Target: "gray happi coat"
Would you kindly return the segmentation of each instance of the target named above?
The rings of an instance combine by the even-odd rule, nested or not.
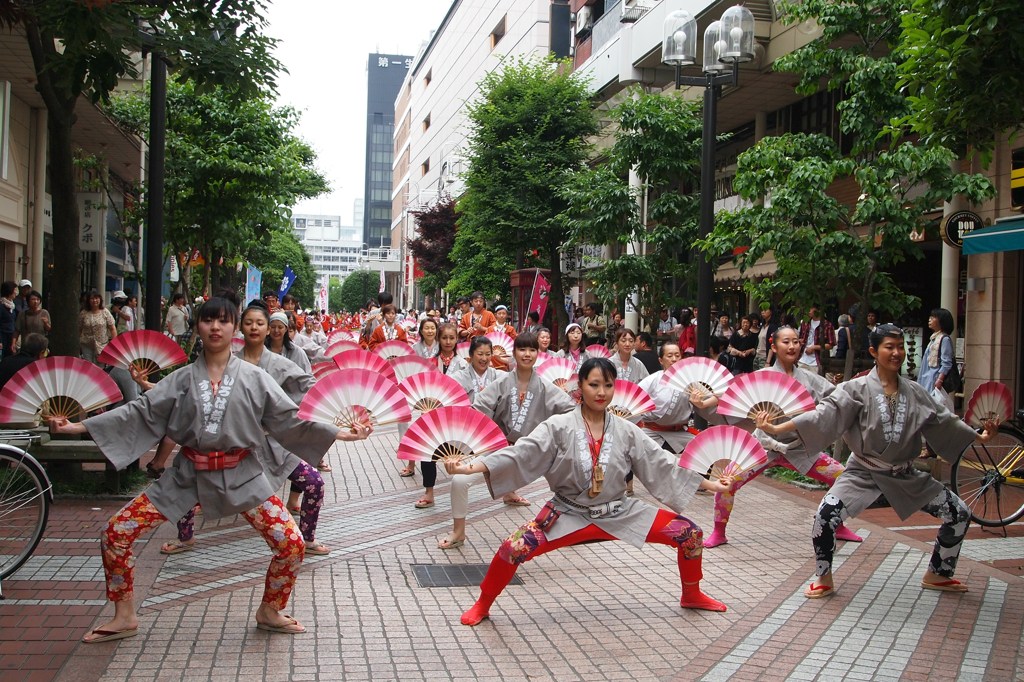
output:
[[[539,424],[553,415],[570,412],[576,408],[575,402],[563,391],[550,382],[543,379],[533,372],[528,384],[524,400],[519,402],[517,373],[510,372],[503,375],[475,397],[473,407],[495,421],[511,443],[515,443],[521,437],[531,433]]]
[[[641,416],[641,423],[651,423],[663,426],[681,426],[686,427],[693,413],[688,394],[675,389],[666,382],[661,381],[664,375],[663,369],[650,375],[639,383],[640,388],[644,389],[651,397],[656,407],[654,412]],[[673,452],[679,453],[695,436],[686,430],[674,431],[656,431],[642,428],[643,432],[659,444],[667,443]]]
[[[621,361],[618,352],[614,352],[611,358],[611,361],[617,372],[617,378],[636,384],[649,376],[648,370],[639,359],[631,355],[628,362],[624,365]]]
[[[922,436],[939,455],[951,463],[972,443],[977,435],[973,429],[944,407],[936,403],[923,388],[910,379],[900,377],[898,403],[895,416],[891,412],[875,367],[869,374],[843,383],[812,412],[799,415],[793,419],[807,452],[818,452],[842,434],[852,452],[845,471],[829,492],[843,502],[850,516],[856,516],[883,493],[901,519],[905,519],[936,497],[944,486],[925,472],[915,470],[911,465],[920,453]]]
[[[254,452],[235,468],[218,471],[196,471],[193,463],[182,455],[176,458],[175,465],[145,491],[155,506],[167,519],[178,519],[199,502],[208,518],[218,518],[250,510],[277,493],[264,468],[278,456],[268,445],[267,431],[286,448],[312,464],[318,463],[335,441],[337,428],[298,420],[297,408],[271,376],[259,368],[232,356],[225,370],[217,397],[212,394],[206,362],[201,355],[195,362],[170,374],[137,400],[109,412],[85,420],[86,429],[104,454],[120,470],[157,445],[164,435],[182,445],[203,452],[248,448]]]
[[[498,379],[504,373],[500,373],[492,367],[487,367],[483,375],[479,375],[471,365],[467,365],[451,376],[466,390],[469,400],[472,403],[479,392],[478,387],[485,388]]]
[[[596,498],[589,497],[592,469],[592,458],[580,409],[576,408],[573,412],[551,417],[514,445],[486,456],[482,459],[488,468],[487,479],[492,497],[496,499],[528,484],[542,476],[547,480],[551,490],[577,504],[590,507],[618,501],[623,505],[617,513],[593,519],[585,512],[564,504],[556,496],[552,502],[561,515],[545,533],[549,540],[557,539],[593,524],[608,533],[636,547],[643,546],[659,509],[637,498],[625,496],[625,477],[632,470],[650,493],[675,512],[680,513],[697,489],[702,479],[697,473],[679,467],[676,456],[663,449],[633,424],[608,413],[599,459],[604,471],[602,491]]]

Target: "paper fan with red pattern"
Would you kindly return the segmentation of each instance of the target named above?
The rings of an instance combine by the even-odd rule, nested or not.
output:
[[[410,421],[412,417],[405,397],[398,389],[396,384],[379,373],[368,369],[340,369],[322,377],[307,393],[299,405],[298,417],[305,420],[334,425],[343,428],[351,428],[357,423],[377,425]]]
[[[344,351],[332,358],[339,369],[365,369],[379,373],[392,382],[397,383],[394,371],[388,362],[376,354],[360,349]]]
[[[654,411],[656,407],[654,402],[648,393],[638,385],[625,380],[616,379],[614,383],[614,394],[607,409],[610,412],[625,419],[630,419]]]
[[[440,373],[435,362],[423,358],[415,354],[408,356],[396,358],[390,363],[397,379],[400,384],[413,375],[421,373]]]
[[[364,350],[357,342],[345,339],[339,339],[330,343],[324,353],[326,357],[332,358],[346,351],[359,350]]]
[[[35,421],[40,415],[44,418],[52,416],[72,419],[105,406],[122,400],[122,395],[113,379],[99,367],[83,359],[67,356],[52,356],[32,362],[18,371],[6,384],[0,394],[0,423],[19,423]]]
[[[351,331],[342,329],[338,329],[331,332],[328,336],[328,344],[343,340],[357,342],[359,338],[359,335]]]
[[[470,342],[461,342],[456,345],[456,355],[464,359],[468,360],[470,352]]]
[[[720,415],[732,417],[754,419],[758,412],[768,411],[772,420],[794,415],[815,409],[815,403],[808,391],[795,379],[779,372],[761,371],[739,375],[733,379],[719,401],[717,411]]]
[[[407,340],[409,344],[414,344],[420,341],[420,337],[418,333],[414,331],[407,331]]]
[[[339,371],[338,366],[332,361],[327,361],[325,362],[318,362],[313,364],[311,369],[313,376],[317,379],[321,379],[324,375]]]
[[[735,476],[750,468],[762,465],[767,462],[767,453],[755,436],[736,426],[718,425],[710,427],[699,434],[686,446],[679,460],[679,465],[703,475],[709,473],[713,479],[726,475]]]
[[[720,363],[707,357],[688,357],[677,362],[664,372],[661,381],[668,384],[674,389],[683,393],[688,396],[692,394],[697,395],[710,393],[719,396],[723,394],[733,379],[733,375]]]
[[[245,345],[244,339],[240,337],[232,337],[230,343],[231,353],[237,353],[243,350]]]
[[[458,382],[451,377],[436,371],[419,373],[410,376],[398,386],[407,399],[410,409],[425,413],[443,406],[471,406],[466,390]]]
[[[985,421],[993,421],[998,424],[1012,418],[1014,402],[1011,392],[1004,384],[994,381],[982,383],[974,392],[968,404],[965,416],[967,423],[977,428],[982,428]]]
[[[575,369],[575,365],[571,360],[564,358],[551,358],[540,367],[535,367],[536,374],[540,377],[552,383],[559,388],[567,392],[575,389],[578,382],[578,378]]]
[[[493,353],[501,357],[509,357],[513,355],[514,343],[514,339],[509,335],[503,331],[496,331],[486,334],[486,338],[490,340],[492,344]]]
[[[384,359],[390,361],[395,358],[409,356],[416,353],[408,343],[397,339],[393,339],[379,344],[372,351]]]
[[[586,347],[585,350],[588,355],[593,358],[603,358],[610,359],[612,355],[611,351],[606,346],[599,344],[593,344]]]
[[[545,352],[540,352],[537,357],[534,367],[536,369],[545,364],[555,357]]]
[[[141,373],[147,375],[155,371],[187,362],[187,355],[175,341],[160,332],[149,330],[134,330],[119,334],[107,344],[97,358],[98,362],[127,369],[134,368]]]
[[[401,440],[397,454],[398,459],[414,461],[429,461],[472,458],[507,447],[508,441],[496,423],[475,409],[464,406],[445,406],[428,412],[415,421]]]

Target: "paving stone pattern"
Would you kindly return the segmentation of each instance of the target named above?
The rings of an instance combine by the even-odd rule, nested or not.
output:
[[[174,536],[174,524],[166,524],[137,546],[140,635],[117,643],[84,646],[76,640],[107,614],[96,537],[120,502],[57,503],[47,537],[30,563],[3,587],[8,601],[1,602],[0,669],[19,672],[19,679],[104,680],[558,680],[1024,680],[1021,656],[1024,579],[979,562],[1021,558],[1024,538],[989,536],[968,541],[957,575],[972,587],[966,596],[924,591],[919,586],[935,531],[923,528],[910,538],[874,523],[850,524],[866,534],[865,543],[841,545],[836,562],[837,595],[818,601],[801,596],[814,565],[808,534],[816,497],[792,493],[772,483],[753,482],[738,495],[727,544],[704,552],[704,589],[730,606],[725,615],[679,609],[680,585],[673,552],[658,545],[638,550],[622,543],[598,543],[558,551],[526,564],[518,570],[524,584],[510,586],[492,608],[492,618],[474,629],[459,625],[459,615],[477,596],[477,587],[420,587],[413,570],[416,565],[450,568],[488,564],[502,539],[539,509],[509,507],[490,499],[484,486],[471,489],[468,540],[461,549],[446,552],[435,547],[450,527],[447,476],[440,472],[434,509],[416,510],[412,504],[422,495],[421,478],[399,478],[395,429],[384,429],[367,441],[334,448],[318,538],[334,550],[328,557],[307,557],[289,611],[310,629],[294,638],[255,630],[252,615],[259,603],[269,554],[261,539],[238,517],[211,521],[197,517],[197,550],[165,558],[158,545]],[[711,527],[713,497],[698,494],[684,512],[706,528]],[[536,503],[547,498],[542,480],[520,491]]]

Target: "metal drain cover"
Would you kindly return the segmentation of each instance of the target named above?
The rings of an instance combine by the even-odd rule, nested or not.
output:
[[[420,587],[430,588],[475,587],[479,586],[483,579],[490,564],[411,564],[413,572]],[[522,585],[523,581],[516,575],[509,584],[514,585]]]

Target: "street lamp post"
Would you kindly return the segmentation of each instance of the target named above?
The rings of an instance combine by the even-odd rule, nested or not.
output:
[[[696,63],[696,21],[685,9],[670,12],[664,23],[662,62],[675,67],[675,84],[677,89],[684,85],[704,87],[702,152],[700,198],[699,235],[701,239],[706,239],[714,227],[714,181],[717,102],[724,85],[738,85],[739,64],[754,59],[754,18],[750,11],[741,6],[734,6],[724,12],[720,21],[712,22],[704,32],[703,76],[683,76],[682,67]],[[714,283],[711,255],[705,254],[699,258],[697,292],[698,320],[696,354],[701,357],[708,353],[711,327],[709,317]]]

